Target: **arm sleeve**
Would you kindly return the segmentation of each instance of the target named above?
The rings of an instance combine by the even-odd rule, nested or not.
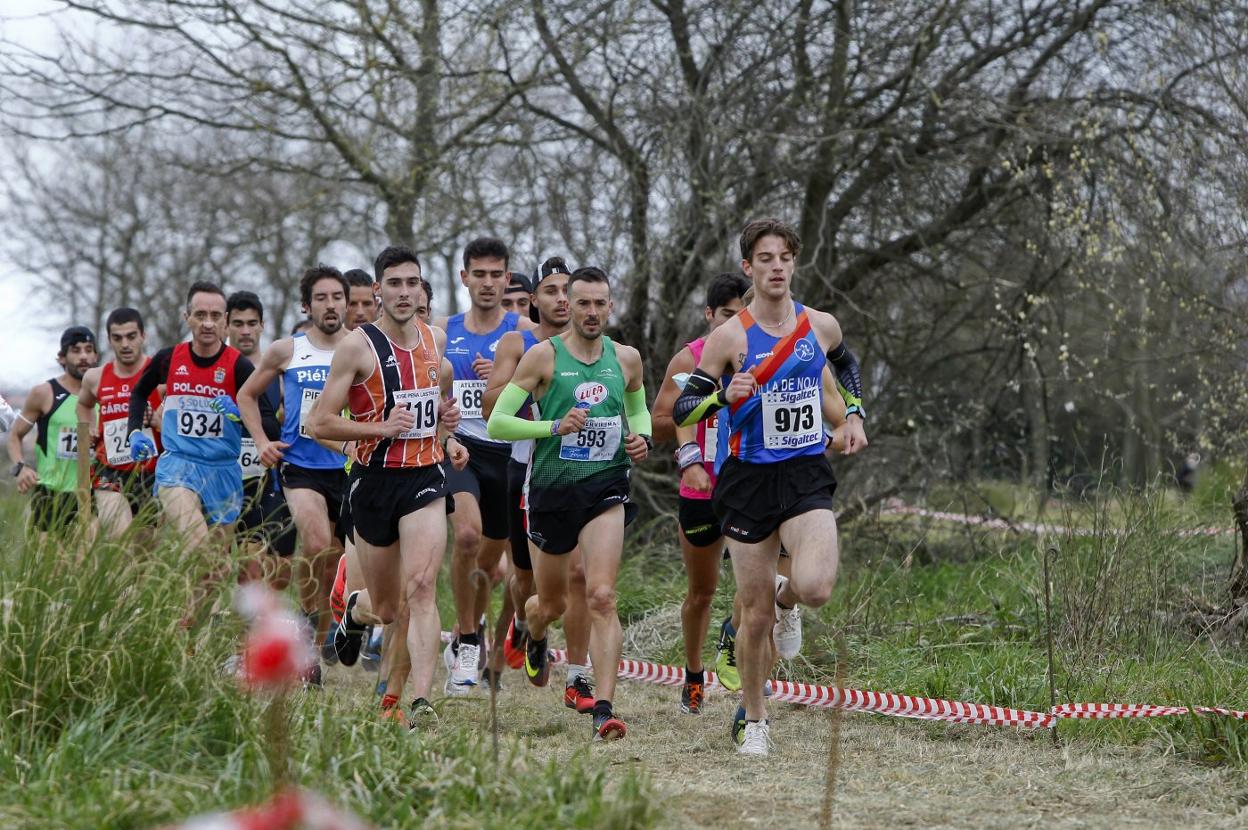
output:
[[[127,434],[142,429],[144,417],[148,403],[148,399],[168,374],[172,349],[164,349],[157,353],[142,374],[137,383],[132,389],[127,422]]]
[[[498,440],[509,440],[542,439],[551,437],[551,429],[554,422],[549,420],[541,421],[532,421],[519,417],[515,414],[524,403],[529,393],[513,383],[508,383],[497,399],[494,409],[487,423],[487,430],[489,437]]]
[[[827,353],[827,359],[834,368],[838,382],[844,391],[842,395],[848,405],[862,405],[862,388],[859,363],[853,353],[848,350],[843,341]]]
[[[264,434],[271,440],[278,440],[281,434],[282,424],[277,415],[277,404],[275,404],[275,395],[271,393],[274,387],[270,386],[258,399],[258,403]]]
[[[647,436],[652,436],[652,422],[650,413],[647,408],[644,385],[637,390],[624,392],[624,399],[625,411],[630,431],[635,434]]]
[[[692,426],[727,405],[722,396],[722,390],[716,391],[717,385],[712,377],[700,369],[694,369],[673,407],[673,419],[678,426]]]

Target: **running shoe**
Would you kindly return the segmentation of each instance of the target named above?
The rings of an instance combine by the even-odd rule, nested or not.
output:
[[[381,710],[379,718],[384,722],[392,722],[400,725],[406,728],[410,728],[407,716],[400,706],[395,705]]]
[[[477,687],[479,680],[480,646],[461,642],[458,648],[455,663],[446,681],[445,690],[446,694],[456,696],[469,694]]]
[[[530,637],[527,644],[524,669],[527,677],[532,684],[539,687],[543,687],[547,684],[549,677],[549,663],[546,637],[536,640]]]
[[[335,623],[341,622],[345,607],[346,570],[347,562],[346,555],[342,554],[339,559],[330,596],[330,605],[332,617]]]
[[[321,646],[321,657],[324,662],[329,665],[333,665],[338,663],[338,657],[335,647],[336,628],[341,621],[340,615],[335,622],[335,625],[330,627],[326,633],[325,639]]]
[[[760,721],[745,722],[742,731],[741,739],[737,746],[737,753],[741,755],[764,757],[768,756],[772,745],[769,734],[769,723],[765,720]]]
[[[513,615],[504,643],[504,657],[508,666],[513,669],[521,669],[524,664],[524,655],[527,636],[524,632],[519,630],[516,625],[516,621]]]
[[[582,714],[592,713],[595,700],[592,686],[584,676],[577,676],[572,683],[565,686],[564,703],[567,708],[573,709]]]
[[[305,688],[319,688],[323,686],[322,675],[322,671],[319,662],[314,662],[303,673],[300,678],[301,682]]]
[[[382,658],[383,626],[370,626],[361,655],[361,665],[366,671],[378,672]]]
[[[795,658],[800,651],[802,641],[802,623],[800,609],[796,607],[789,609],[783,609],[777,604],[775,608],[776,616],[776,622],[773,629],[773,637],[778,655],[782,658],[789,659]],[[777,598],[789,579],[777,574],[776,579],[776,594]]]
[[[348,598],[343,617],[334,630],[334,650],[339,661],[344,666],[353,666],[358,660],[366,626],[355,621],[351,613],[357,602],[359,591],[351,593]]]
[[[457,658],[458,644],[457,639],[452,639],[445,647],[442,654],[444,665],[448,674],[453,671],[454,665]]]
[[[739,747],[744,739],[744,731],[747,723],[745,706],[739,706],[734,715],[731,727],[731,735],[735,746]]]
[[[731,618],[727,618],[721,626],[715,663],[715,671],[720,685],[729,691],[739,691],[741,687],[741,679],[736,665],[735,648],[735,632],[729,633]]]
[[[429,727],[435,725],[439,719],[436,711],[427,699],[422,697],[414,700],[411,705],[408,720],[409,729],[415,730],[421,727]]]
[[[683,713],[699,716],[704,696],[704,684],[699,682],[685,682],[682,687],[680,708]]]
[[[496,672],[487,666],[481,670],[481,683],[486,687],[498,692],[502,691],[502,685],[501,681],[502,673],[501,671]]]
[[[595,712],[593,718],[593,741],[611,741],[625,738],[627,727],[623,720],[610,711],[605,712]]]

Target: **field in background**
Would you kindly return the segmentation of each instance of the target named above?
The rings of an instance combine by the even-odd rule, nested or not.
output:
[[[138,551],[100,545],[78,563],[65,550],[22,547],[17,497],[0,498],[0,597],[4,598],[0,689],[0,822],[12,827],[151,827],[200,812],[259,801],[267,779],[261,704],[242,695],[217,669],[235,645],[240,623],[225,613],[188,640],[174,630],[194,563],[170,541]],[[487,700],[446,701],[437,730],[417,738],[375,720],[372,674],[333,669],[324,692],[300,694],[292,707],[295,778],[383,827],[629,827],[816,823],[827,747],[827,714],[785,706],[774,711],[777,752],[764,776],[732,756],[727,729],[733,702],[716,694],[699,720],[677,713],[677,690],[622,684],[617,705],[634,730],[621,745],[590,747],[588,722],[557,705],[557,690],[532,690],[512,671],[499,706],[503,750],[497,772],[489,749]],[[1048,737],[986,727],[953,727],[847,714],[837,816],[841,826],[1235,826],[1248,802],[1248,726],[1220,719],[1174,718],[1148,722],[1062,723],[1060,749]],[[840,632],[849,646],[849,686],[1036,709],[1048,708],[1041,539],[889,517],[847,528],[842,579],[832,602],[818,614],[807,611],[804,653],[778,672],[789,678],[830,682],[835,670],[833,635]],[[1248,662],[1239,639],[1203,636],[1190,610],[1200,602],[1220,603],[1234,537],[1179,539],[1172,529],[1228,520],[1199,494],[1186,502],[1160,495],[1045,508],[1077,525],[1116,530],[1095,538],[1054,538],[1053,608],[1058,700],[1248,706]],[[619,583],[628,655],[678,664],[683,575],[669,522],[634,538]],[[726,568],[715,619],[726,613],[732,581]]]

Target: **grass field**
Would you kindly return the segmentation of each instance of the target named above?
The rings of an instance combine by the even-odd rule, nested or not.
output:
[[[99,544],[87,554],[22,544],[19,499],[0,496],[0,627],[0,826],[150,828],[209,810],[260,801],[269,781],[262,701],[246,697],[217,669],[235,646],[242,625],[227,612],[188,638],[175,629],[197,562],[169,539],[137,549]],[[588,721],[558,705],[558,689],[534,690],[510,672],[499,708],[502,750],[496,766],[490,747],[487,698],[443,701],[437,729],[416,736],[376,720],[371,674],[330,669],[324,691],[299,693],[291,703],[294,778],[382,827],[591,827],[817,825],[828,745],[828,714],[781,705],[773,713],[777,751],[765,766],[744,764],[731,753],[727,727],[734,701],[713,695],[701,719],[677,712],[677,690],[623,683],[616,706],[630,722],[630,738],[612,746],[590,746]],[[837,826],[1241,826],[1248,815],[1248,726],[1220,719],[1176,718],[1146,722],[1062,722],[1056,749],[1049,737],[987,727],[948,726],[846,715],[835,815]],[[779,674],[829,683],[835,670],[833,634],[843,634],[849,648],[848,685],[1040,710],[1049,707],[1042,568],[1045,544],[1025,537],[893,519],[858,523],[844,532],[844,574],[832,602],[818,614],[807,611],[804,653]],[[1248,709],[1248,666],[1241,642],[1200,636],[1186,612],[1194,598],[1218,602],[1234,545],[1230,538],[1178,539],[1170,529],[1217,518],[1169,498],[1135,496],[1067,509],[1070,521],[1117,531],[1096,537],[1051,539],[1058,700],[1214,704]],[[670,525],[657,524],[632,543],[619,583],[629,656],[679,663],[682,575]],[[731,579],[726,575],[716,614],[727,608]]]

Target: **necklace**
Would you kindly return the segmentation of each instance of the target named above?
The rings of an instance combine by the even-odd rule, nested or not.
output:
[[[767,323],[754,315],[754,319],[762,326],[768,328],[779,328],[786,324],[793,316],[795,308],[795,304],[791,302],[788,314],[781,320],[777,323],[773,324]]]

